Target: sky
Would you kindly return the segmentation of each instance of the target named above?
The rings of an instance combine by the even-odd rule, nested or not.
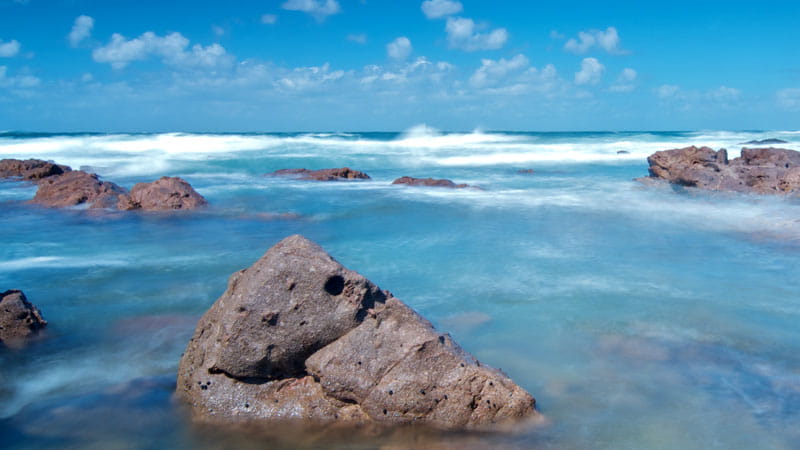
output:
[[[441,130],[574,131],[693,130],[800,130],[800,1],[625,1],[329,0],[193,1],[107,0],[0,0],[0,130],[26,131],[215,132],[324,131],[401,131],[422,123]]]

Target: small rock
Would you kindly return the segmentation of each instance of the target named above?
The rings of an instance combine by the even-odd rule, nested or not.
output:
[[[343,168],[334,168],[314,170],[304,169],[281,169],[266,175],[269,176],[296,176],[300,179],[305,180],[328,181],[357,180],[366,180],[371,178],[365,173],[345,167]]]
[[[145,211],[190,210],[201,208],[208,204],[204,197],[195,191],[189,183],[178,177],[165,177],[150,183],[138,183],[132,189],[129,195],[121,196],[117,205],[118,209],[125,210],[141,209]]]
[[[23,160],[9,159],[0,160],[0,178],[19,178],[23,180],[31,180],[36,181],[45,178],[65,173],[71,171],[70,167],[42,160],[34,159]]]
[[[9,290],[0,294],[0,343],[8,344],[8,341],[15,341],[29,337],[36,334],[47,325],[38,308],[29,302],[22,291],[16,290]]]
[[[445,187],[450,188],[466,188],[471,186],[464,184],[456,184],[452,181],[447,179],[417,178],[406,176],[394,180],[392,184],[401,184],[411,186]]]
[[[319,246],[297,234],[278,243],[249,268],[231,275],[226,291],[201,318],[179,365],[177,396],[190,405],[195,420],[207,422],[228,422],[250,421],[276,423],[292,420],[314,425],[331,424],[370,425],[424,424],[443,429],[486,429],[539,417],[533,398],[501,372],[483,365],[453,342],[449,335],[438,333],[430,323],[400,301],[359,274],[343,267]]]
[[[516,172],[519,174],[533,174],[535,173],[534,169],[520,169]]]
[[[785,144],[789,142],[780,139],[772,138],[767,138],[769,139],[757,140],[753,140],[745,142],[739,145],[764,145]]]
[[[91,208],[115,208],[121,196],[127,195],[127,190],[111,182],[101,181],[97,175],[81,171],[70,171],[62,174],[45,178],[38,183],[38,189],[31,203],[37,204],[49,207],[67,207],[87,204]]]
[[[620,154],[630,154],[630,152],[625,150],[619,150],[615,153]]]

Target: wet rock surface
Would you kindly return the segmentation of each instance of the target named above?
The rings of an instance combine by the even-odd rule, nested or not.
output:
[[[446,179],[420,178],[406,176],[394,180],[392,184],[401,184],[411,186],[445,187],[448,188],[466,188],[471,186],[464,184],[457,184],[450,180]]]
[[[29,302],[22,291],[16,290],[9,290],[0,294],[0,344],[9,344],[35,335],[46,326],[47,322],[43,318],[38,308]]]
[[[319,246],[297,234],[280,241],[252,266],[231,276],[227,290],[202,317],[179,365],[177,395],[189,405],[194,419],[205,422],[296,421],[313,424],[392,425],[419,423],[442,429],[483,429],[537,417],[534,399],[500,371],[484,366],[406,305],[359,274],[343,267]]]
[[[717,151],[707,147],[693,147],[655,152],[648,158],[650,177],[638,179],[645,182],[658,178],[682,186],[711,190],[763,194],[790,194],[797,195],[800,190],[800,152],[786,149],[768,148],[743,148],[739,157],[729,161],[725,148]]]
[[[127,190],[112,182],[100,180],[98,175],[80,171],[71,171],[63,174],[46,178],[39,182],[37,191],[31,203],[49,207],[67,207],[81,205],[87,205],[91,208],[115,208],[121,196],[126,195]]]
[[[25,180],[37,181],[49,177],[62,174],[71,171],[70,167],[42,160],[34,159],[23,160],[11,159],[2,159],[0,162],[0,178],[15,178]]]
[[[327,181],[358,180],[366,180],[371,179],[366,173],[345,167],[343,168],[335,168],[312,170],[302,168],[296,169],[283,169],[267,174],[267,176],[294,176],[304,180]]]
[[[147,211],[191,210],[204,207],[208,204],[204,197],[195,191],[189,183],[178,177],[169,177],[165,176],[153,182],[136,184],[132,189],[129,195],[121,196],[117,206],[120,210],[128,210],[139,209]]]

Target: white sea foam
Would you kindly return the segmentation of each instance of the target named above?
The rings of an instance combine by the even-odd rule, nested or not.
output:
[[[121,259],[86,257],[88,258],[71,257],[49,256],[39,256],[37,257],[28,257],[4,261],[0,261],[0,271],[13,271],[43,268],[73,268],[96,267],[118,267],[125,266],[129,263]]]

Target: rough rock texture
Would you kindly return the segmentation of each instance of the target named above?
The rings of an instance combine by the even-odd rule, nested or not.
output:
[[[196,420],[211,422],[300,420],[314,424],[340,423],[385,425],[418,423],[446,429],[483,429],[538,416],[533,398],[501,372],[482,365],[450,339],[449,335],[437,333],[431,324],[386,291],[382,291],[358,273],[346,269],[315,244],[296,234],[281,241],[249,268],[231,275],[227,290],[202,317],[179,365],[177,395],[189,404]]]
[[[36,159],[21,160],[11,159],[0,160],[0,178],[20,178],[23,180],[32,180],[36,181],[45,178],[65,173],[71,171],[70,167],[62,165],[58,165],[50,162]]]
[[[354,180],[361,179],[371,179],[366,173],[345,167],[343,168],[335,168],[314,170],[304,169],[282,169],[266,175],[271,176],[297,176],[301,179],[305,180],[328,181]]]
[[[662,179],[679,185],[719,191],[730,191],[763,194],[800,194],[800,152],[792,150],[771,148],[742,149],[741,156],[729,161],[725,148],[717,151],[707,147],[691,147],[656,152],[648,158],[650,178]]]
[[[121,210],[141,209],[147,211],[184,210],[190,210],[203,207],[208,204],[204,197],[195,191],[189,183],[178,177],[163,177],[151,183],[138,183],[132,189],[129,195],[121,196],[117,206]]]
[[[63,174],[46,178],[41,180],[37,191],[31,202],[37,204],[50,207],[65,207],[88,204],[90,208],[115,208],[121,196],[127,195],[127,190],[111,182],[101,181],[97,175],[81,171],[71,171]]]
[[[9,290],[0,294],[0,343],[22,339],[34,335],[47,324],[37,307],[28,302],[23,292],[16,290]]]
[[[452,181],[447,179],[417,178],[406,176],[394,180],[392,184],[402,184],[412,186],[427,186],[436,187],[459,188],[466,188],[471,186],[464,184],[456,184]]]

